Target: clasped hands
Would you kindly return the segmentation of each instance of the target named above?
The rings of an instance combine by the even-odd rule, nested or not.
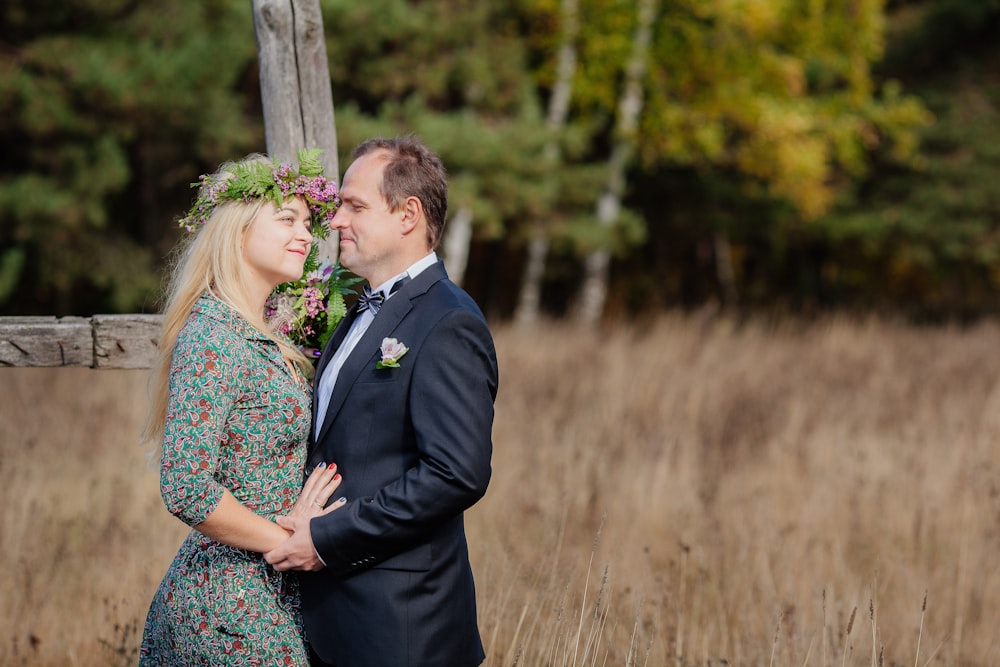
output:
[[[312,540],[309,522],[315,517],[325,515],[345,505],[347,499],[342,497],[327,507],[327,502],[342,481],[335,464],[328,465],[320,464],[309,474],[298,501],[289,513],[276,519],[277,524],[289,533],[289,538],[277,547],[264,554],[264,559],[278,571],[296,570],[315,571],[322,569],[324,565],[320,559]]]

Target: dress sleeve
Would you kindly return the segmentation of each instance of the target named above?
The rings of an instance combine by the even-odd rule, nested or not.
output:
[[[187,524],[194,526],[204,521],[216,508],[222,497],[224,489],[215,476],[218,465],[220,446],[226,435],[226,419],[233,403],[233,357],[225,337],[205,326],[188,326],[183,329],[175,346],[169,374],[169,393],[160,470],[161,495],[168,510]]]

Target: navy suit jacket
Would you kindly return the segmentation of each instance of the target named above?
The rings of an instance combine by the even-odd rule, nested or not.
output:
[[[484,495],[491,475],[492,429],[498,374],[494,343],[482,313],[473,300],[449,279],[440,260],[411,280],[386,301],[340,371],[323,424],[310,450],[309,469],[322,461],[336,463],[344,478],[337,495],[347,496],[348,505],[310,522],[312,539],[327,568],[301,577],[303,611],[309,643],[320,657],[338,667],[457,667],[479,665],[485,658],[477,624],[475,594],[462,514]],[[395,338],[409,348],[396,368],[377,368],[383,338]],[[317,379],[348,332],[354,311],[337,328],[318,364]]]

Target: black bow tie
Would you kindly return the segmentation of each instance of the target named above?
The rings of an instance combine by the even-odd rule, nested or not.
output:
[[[372,292],[370,285],[365,284],[362,294],[358,297],[357,308],[358,315],[370,309],[373,315],[377,315],[384,301],[387,297],[382,291]],[[409,276],[404,276],[394,283],[389,291],[390,296],[397,291],[409,280]]]
[[[370,309],[374,315],[378,313],[386,296],[380,291],[373,293],[369,285],[365,285],[362,293],[358,299],[357,306],[358,314],[362,313],[366,310]]]

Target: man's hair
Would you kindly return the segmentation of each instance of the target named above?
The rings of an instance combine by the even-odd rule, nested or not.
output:
[[[420,200],[426,217],[428,241],[431,249],[436,249],[442,238],[447,208],[447,179],[445,169],[439,157],[413,135],[392,138],[373,138],[362,143],[353,151],[353,160],[382,150],[387,154],[380,191],[390,210],[396,212],[404,205],[407,198],[413,196]]]

